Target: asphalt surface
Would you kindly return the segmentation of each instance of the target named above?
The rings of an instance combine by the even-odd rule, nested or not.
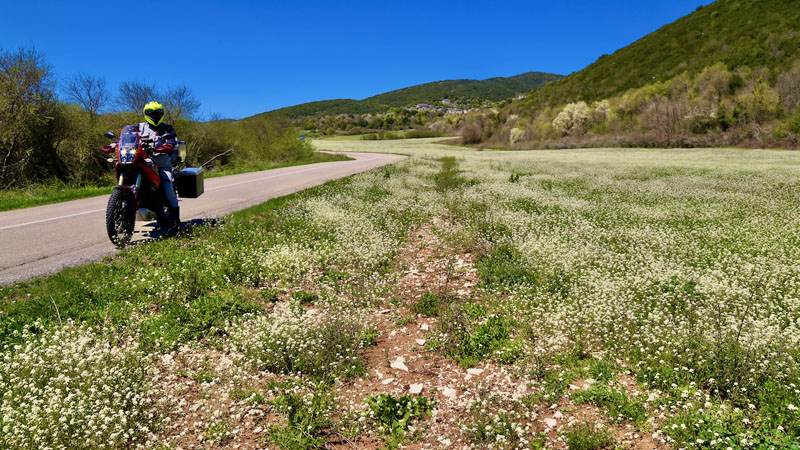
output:
[[[0,212],[0,286],[53,274],[64,268],[98,260],[116,251],[105,232],[105,211],[109,195],[10,211]],[[344,153],[355,160],[328,162],[220,177],[205,180],[205,193],[196,199],[180,199],[182,222],[210,219],[329,181],[402,160],[403,156],[386,154]],[[151,240],[155,224],[138,221],[134,241]]]

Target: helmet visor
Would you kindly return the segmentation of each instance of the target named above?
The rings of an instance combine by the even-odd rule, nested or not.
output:
[[[150,118],[153,122],[157,124],[160,121],[164,114],[163,110],[157,109],[159,110],[151,110],[145,111],[145,115]]]

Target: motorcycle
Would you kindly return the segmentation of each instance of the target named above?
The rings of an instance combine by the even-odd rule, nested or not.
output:
[[[129,244],[133,235],[137,213],[140,217],[150,212],[154,213],[157,224],[161,227],[169,227],[171,232],[180,228],[179,219],[170,206],[162,187],[162,183],[156,158],[155,150],[160,143],[140,136],[136,126],[128,125],[123,128],[116,142],[103,147],[103,154],[117,156],[108,158],[107,161],[115,164],[115,172],[118,182],[109,199],[106,211],[106,227],[109,238],[116,247],[123,248]],[[159,141],[175,138],[174,133],[160,137]],[[185,143],[181,141],[172,151],[179,156],[179,145]],[[117,138],[113,133],[107,132],[103,135],[111,139]],[[178,156],[172,160],[178,164],[182,159]],[[177,179],[172,188],[178,193]],[[180,171],[175,170],[176,178],[180,175]]]

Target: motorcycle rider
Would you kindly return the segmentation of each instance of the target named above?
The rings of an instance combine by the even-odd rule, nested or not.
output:
[[[145,122],[138,123],[138,131],[141,138],[150,139],[154,142],[154,154],[153,159],[158,167],[165,195],[169,205],[169,214],[172,222],[171,226],[176,228],[180,226],[180,217],[178,200],[173,187],[174,175],[172,167],[176,155],[172,155],[177,142],[177,138],[174,128],[169,124],[163,122],[164,108],[159,102],[151,101],[144,106],[143,111]]]

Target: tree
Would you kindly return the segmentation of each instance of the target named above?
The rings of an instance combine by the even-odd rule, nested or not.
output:
[[[189,88],[184,85],[169,89],[164,97],[163,102],[165,106],[168,119],[171,122],[178,118],[193,119],[199,110],[201,103]]]
[[[581,101],[580,102],[567,104],[552,122],[553,127],[557,130],[565,134],[576,133],[583,133],[584,125],[589,118],[589,110],[588,106],[585,102]]]
[[[47,171],[59,167],[59,160],[52,146],[45,142],[51,132],[50,125],[58,111],[58,106],[53,92],[54,84],[49,65],[45,63],[42,55],[32,49],[22,48],[16,51],[0,51],[0,188],[9,187],[28,178],[31,170]],[[42,167],[36,167],[36,162],[40,163]]]
[[[120,107],[127,111],[134,111],[138,114],[142,114],[142,110],[147,103],[154,100],[159,97],[157,88],[154,85],[138,81],[125,81],[120,86],[117,101]]]
[[[109,94],[106,85],[106,80],[101,77],[96,77],[85,73],[81,73],[76,75],[68,81],[67,85],[64,89],[67,100],[78,105],[84,110],[88,112],[93,120],[97,117],[98,112],[103,108],[109,99]]]

